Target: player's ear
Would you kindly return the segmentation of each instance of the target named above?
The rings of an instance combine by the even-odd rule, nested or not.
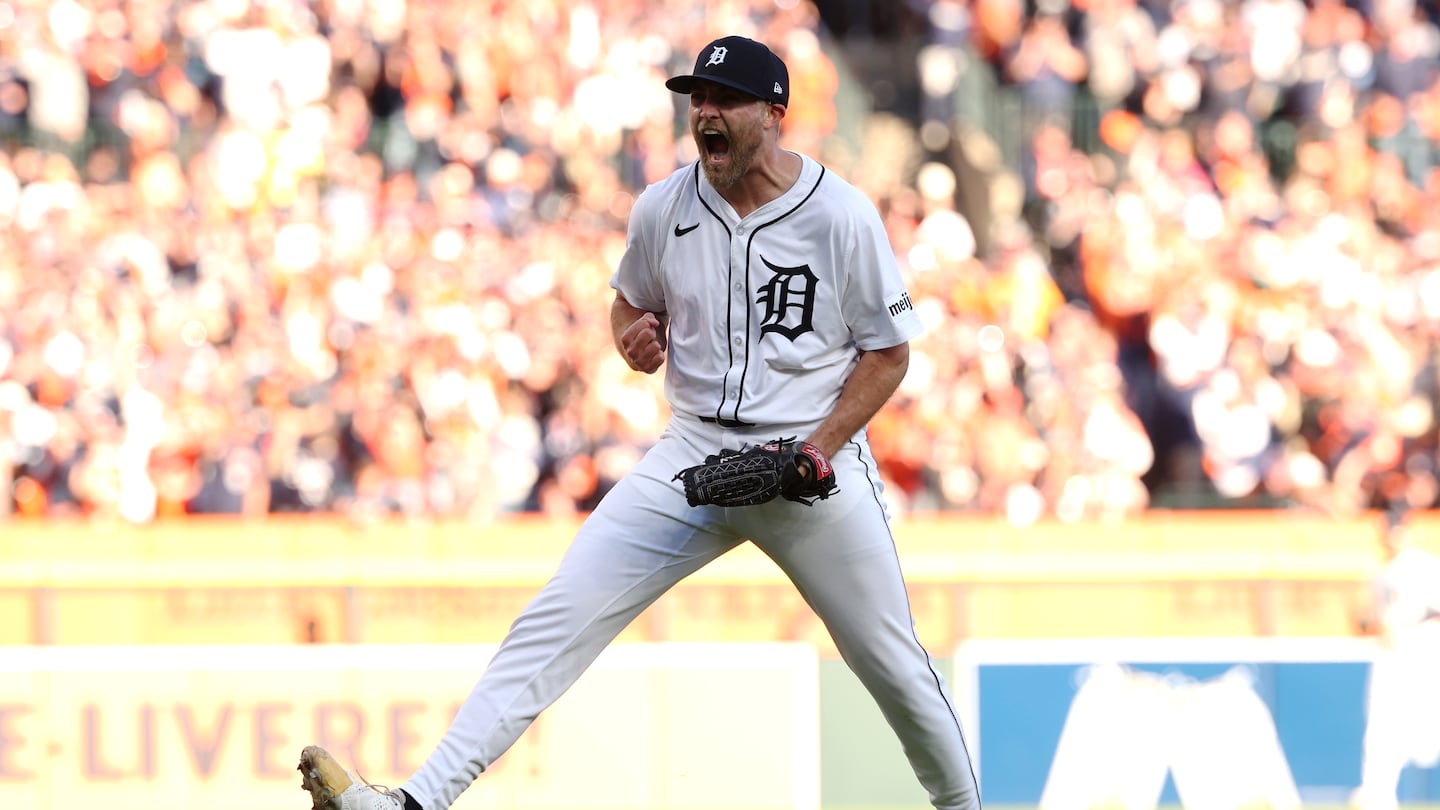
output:
[[[785,116],[786,112],[786,107],[782,105],[773,103],[768,103],[767,108],[768,112],[767,125],[773,125],[778,126]]]

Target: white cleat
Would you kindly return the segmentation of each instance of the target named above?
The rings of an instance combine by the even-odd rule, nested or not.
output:
[[[302,788],[311,793],[313,810],[404,810],[404,801],[397,791],[388,791],[368,784],[350,774],[323,748],[313,745],[303,748],[298,769],[302,775]]]

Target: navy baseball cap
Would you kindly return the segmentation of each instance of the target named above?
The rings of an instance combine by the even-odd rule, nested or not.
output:
[[[697,57],[692,74],[675,76],[666,81],[666,87],[677,93],[687,94],[691,92],[695,80],[702,79],[735,89],[767,102],[788,106],[789,86],[788,70],[784,62],[762,43],[740,36],[728,36],[714,40],[703,48]]]

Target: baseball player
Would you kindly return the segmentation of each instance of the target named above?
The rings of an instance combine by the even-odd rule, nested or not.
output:
[[[1384,564],[1372,580],[1373,612],[1364,629],[1378,637],[1381,645],[1372,663],[1367,689],[1367,725],[1364,737],[1361,783],[1351,803],[1361,810],[1394,810],[1398,805],[1397,793],[1402,772],[1409,763],[1432,768],[1440,759],[1440,559],[1411,543],[1405,512],[1387,512],[1380,536]]]
[[[979,810],[980,800],[965,737],[945,684],[917,637],[865,425],[899,385],[908,367],[908,340],[922,330],[878,214],[864,195],[811,158],[782,149],[777,141],[789,98],[789,71],[763,43],[730,35],[704,46],[690,74],[671,77],[666,87],[689,98],[688,121],[700,157],[639,195],[630,217],[626,250],[613,277],[612,330],[617,349],[633,369],[650,374],[663,368],[672,417],[660,439],[585,520],[553,577],[519,616],[442,740],[420,769],[396,791],[370,789],[316,745],[302,751],[299,771],[316,807],[345,810],[443,810],[516,741],[538,714],[560,697],[626,625],[675,584],[743,542],[753,542],[784,571],[825,624],[844,659],[878,703],[935,809]]]

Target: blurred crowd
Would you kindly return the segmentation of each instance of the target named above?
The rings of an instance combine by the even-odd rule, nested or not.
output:
[[[715,34],[740,32],[770,43],[789,63],[793,85],[783,138],[852,178],[878,205],[928,332],[914,342],[910,375],[870,430],[893,506],[899,511],[982,510],[1025,521],[1116,517],[1168,504],[1258,504],[1341,511],[1386,503],[1436,505],[1438,380],[1431,347],[1440,319],[1439,28],[1413,0],[908,0],[919,100],[912,114],[866,116],[857,143],[842,136],[847,69],[819,8],[803,0],[433,0],[0,0],[0,488],[0,517],[82,514],[144,522],[181,514],[335,511],[363,520],[386,515],[488,518],[511,512],[575,513],[591,508],[657,436],[667,416],[658,377],[631,373],[610,345],[607,286],[635,194],[694,156],[679,98],[662,87]],[[1020,165],[1007,170],[971,114],[978,86],[1018,101]],[[880,19],[887,4],[848,2],[854,17]]]

